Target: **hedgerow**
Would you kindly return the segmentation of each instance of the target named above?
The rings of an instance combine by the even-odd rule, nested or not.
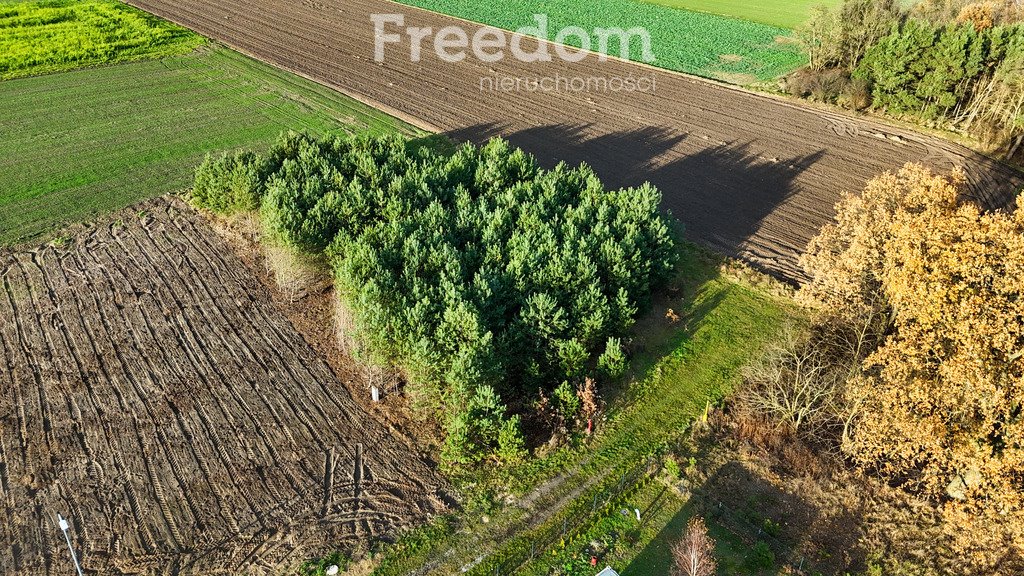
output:
[[[602,371],[617,371],[623,361],[619,337],[630,327],[651,291],[673,271],[674,246],[668,225],[659,211],[660,194],[651,186],[609,191],[588,167],[540,169],[533,157],[497,138],[481,148],[465,144],[449,156],[414,147],[397,136],[328,138],[291,134],[282,138],[267,158],[226,156],[225,166],[214,171],[209,160],[199,171],[192,201],[201,206],[229,211],[248,209],[246,194],[240,194],[234,184],[258,173],[260,182],[244,190],[255,192],[267,232],[286,245],[328,256],[340,294],[356,315],[360,342],[379,359],[399,364],[410,374],[417,394],[439,413],[448,433],[442,455],[448,464],[472,464],[491,457],[514,461],[524,450],[518,420],[507,407],[524,408],[539,390],[548,393],[564,382],[580,382],[595,369],[603,353]]]

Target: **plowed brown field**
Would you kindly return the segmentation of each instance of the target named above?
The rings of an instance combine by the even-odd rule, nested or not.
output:
[[[395,535],[396,531],[444,509],[444,484],[430,467],[359,408],[331,370],[276,308],[261,284],[197,215],[178,201],[159,200],[123,213],[119,219],[81,233],[69,245],[0,251],[0,499],[0,574],[71,574],[74,570],[54,515],[61,513],[72,521],[72,537],[84,567],[93,574],[208,573],[275,573],[312,555]]]
[[[383,0],[127,0],[134,5],[184,25],[256,57],[386,107],[423,126],[446,132],[458,139],[477,141],[500,134],[550,164],[560,160],[591,163],[607,183],[617,187],[651,181],[664,192],[664,206],[686,225],[688,237],[729,255],[739,256],[781,276],[799,278],[796,257],[831,214],[842,191],[859,191],[870,177],[909,161],[922,161],[942,171],[958,165],[967,170],[973,194],[990,205],[1004,205],[1024,184],[1022,174],[953,143],[871,121],[804,106],[618,60],[599,62],[593,55],[574,65],[559,61],[525,64],[509,57],[489,65],[470,55],[460,63],[447,63],[436,57],[427,38],[420,63],[409,61],[409,42],[388,45],[384,64],[375,63],[373,13],[401,13],[407,26],[440,28],[461,21]],[[655,77],[655,93],[595,92],[532,92],[498,93],[480,90],[480,77],[551,77],[559,74],[565,77]],[[462,23],[470,35],[480,26]]]

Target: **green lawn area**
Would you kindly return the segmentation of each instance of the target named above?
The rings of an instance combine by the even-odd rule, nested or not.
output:
[[[804,56],[787,29],[756,22],[629,0],[595,0],[588,2],[573,0],[508,0],[504,2],[481,2],[477,0],[401,0],[403,3],[511,30],[534,24],[533,14],[549,15],[548,37],[552,40],[558,31],[569,26],[578,26],[588,31],[598,28],[620,27],[624,29],[643,26],[650,32],[655,60],[652,64],[667,69],[743,84],[770,80],[804,64]],[[618,43],[613,38],[609,45],[609,53],[619,55]],[[582,45],[578,37],[570,36],[565,42],[577,46]],[[629,55],[637,61],[643,56],[637,47]],[[771,0],[780,4],[784,0]]]
[[[808,19],[811,8],[816,5],[838,6],[841,0],[643,0],[643,1],[673,8],[695,11],[743,19],[783,28],[793,29],[802,24]]]
[[[636,328],[634,344],[644,350],[633,357],[636,374],[615,393],[604,392],[609,403],[608,421],[600,424],[594,440],[564,449],[514,468],[488,472],[498,478],[493,483],[525,496],[544,486],[543,502],[553,504],[525,512],[515,504],[490,513],[488,524],[479,523],[481,511],[470,502],[465,513],[453,521],[416,532],[385,552],[377,576],[406,574],[430,562],[436,573],[458,573],[465,565],[475,566],[469,573],[484,575],[494,572],[489,560],[512,554],[553,523],[561,525],[558,508],[564,512],[582,503],[589,514],[590,489],[599,486],[610,475],[613,484],[621,467],[640,462],[685,429],[710,403],[727,395],[738,382],[740,370],[788,320],[802,316],[795,304],[718,273],[717,259],[690,245],[682,246],[680,272],[673,289],[679,296],[660,302]],[[662,574],[666,571],[641,572],[636,566],[663,562],[663,554],[648,559],[652,543],[674,531],[683,502],[669,497],[659,514],[633,536],[635,540],[618,558],[622,568],[639,555],[645,557],[627,574]],[[575,548],[567,543],[565,550],[541,550],[537,560],[524,566],[518,573],[546,575],[553,563],[563,564]],[[596,526],[574,541],[585,546],[590,535],[623,527],[617,507],[612,513],[594,518]],[[552,519],[539,526],[529,527],[539,512],[552,512]],[[669,323],[664,317],[668,305],[680,316],[679,322]],[[636,498],[639,504],[653,488],[644,487]],[[674,521],[667,533],[664,527]]]
[[[225,49],[205,47],[191,54],[0,82],[0,125],[5,135],[0,140],[0,244],[10,244],[50,233],[61,225],[127,206],[141,199],[184,189],[189,185],[195,167],[207,152],[268,146],[284,130],[399,132],[418,135],[418,130],[332,90]]]
[[[200,36],[115,0],[38,0],[14,2],[0,0],[0,80],[73,69],[81,67],[188,53],[205,42]]]

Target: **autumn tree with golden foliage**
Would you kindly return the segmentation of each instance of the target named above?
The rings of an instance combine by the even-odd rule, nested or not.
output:
[[[874,178],[862,195],[845,197],[837,206],[838,216],[811,244],[803,263],[813,279],[802,294],[853,322],[862,322],[866,314],[885,319],[878,325],[884,339],[846,386],[847,402],[858,406],[858,415],[844,449],[855,461],[943,505],[952,530],[962,531],[964,553],[977,553],[976,547],[1004,551],[1021,537],[1021,515],[1024,505],[1024,199],[1013,212],[984,212],[971,203],[958,201],[964,175],[938,176],[917,165],[908,165],[898,172]]]
[[[964,23],[968,22],[972,24],[978,32],[989,29],[994,26],[998,6],[993,2],[977,2],[964,6],[961,10],[957,18],[957,22]]]

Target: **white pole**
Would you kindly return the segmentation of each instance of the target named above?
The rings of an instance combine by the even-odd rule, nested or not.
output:
[[[83,576],[82,570],[78,562],[77,557],[72,545],[68,531],[70,527],[68,522],[58,512],[57,517],[59,526],[64,535],[78,576]]]

